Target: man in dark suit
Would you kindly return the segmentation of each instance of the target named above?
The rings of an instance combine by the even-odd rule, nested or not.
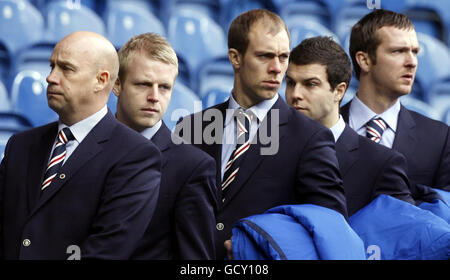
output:
[[[145,33],[132,38],[119,50],[120,71],[114,89],[114,93],[118,96],[117,113],[117,119],[154,142],[162,153],[162,174],[160,192],[156,211],[143,239],[139,243],[139,247],[131,258],[138,259],[215,259],[214,237],[215,217],[215,212],[217,208],[217,191],[215,177],[216,172],[214,160],[207,154],[191,145],[185,144],[174,144],[180,140],[172,134],[162,120],[168,106],[178,72],[178,60],[175,52],[167,41],[161,36],[151,33]]]
[[[277,14],[264,10],[252,10],[238,16],[231,24],[228,35],[229,59],[234,69],[234,87],[229,100],[198,113],[184,118],[177,126],[176,132],[215,158],[217,167],[217,181],[221,182],[222,196],[220,208],[217,218],[217,239],[216,246],[218,259],[223,259],[225,255],[224,241],[231,237],[233,224],[240,219],[252,215],[262,213],[270,208],[285,204],[311,203],[334,209],[347,218],[345,198],[334,147],[333,137],[330,131],[320,124],[307,118],[288,106],[277,93],[287,68],[289,53],[289,32],[285,24]]]
[[[160,178],[160,151],[140,135],[117,121],[105,106],[118,73],[119,65],[116,50],[108,40],[98,34],[90,32],[75,32],[62,39],[56,46],[50,58],[51,71],[48,77],[47,97],[49,106],[59,115],[59,121],[13,135],[7,145],[5,155],[0,167],[0,230],[0,253],[4,259],[129,259],[136,247],[138,241],[143,235],[156,207]]]
[[[365,136],[368,132],[366,125],[370,120],[381,119],[383,128],[381,136],[372,138],[378,142],[403,154],[408,162],[408,176],[412,184],[418,184],[450,190],[450,128],[442,122],[432,120],[401,105],[399,98],[410,93],[413,83],[418,64],[417,55],[419,51],[419,45],[412,22],[404,15],[384,10],[377,10],[362,18],[352,29],[350,41],[350,53],[356,75],[359,81],[359,87],[355,97],[340,110],[345,120],[358,134]]]
[[[406,160],[401,154],[375,143],[364,137],[360,136],[347,125],[339,113],[340,104],[351,78],[351,63],[344,50],[331,37],[315,37],[304,40],[292,50],[286,75],[286,97],[287,103],[295,108],[300,112],[330,128],[336,141],[336,152],[344,185],[347,202],[347,209],[350,216],[371,202],[375,197],[381,194],[387,194],[410,203],[414,204],[409,188],[409,183],[406,173]]]

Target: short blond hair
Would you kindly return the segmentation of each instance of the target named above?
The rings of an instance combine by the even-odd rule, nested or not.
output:
[[[120,49],[118,53],[120,65],[119,70],[119,79],[123,81],[125,79],[129,64],[130,57],[138,53],[146,56],[150,59],[173,65],[175,66],[178,72],[178,61],[176,53],[172,47],[164,37],[154,33],[144,33],[133,37]]]

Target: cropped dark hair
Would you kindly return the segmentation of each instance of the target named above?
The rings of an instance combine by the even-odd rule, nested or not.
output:
[[[334,41],[331,37],[318,36],[303,40],[300,44],[293,49],[290,55],[289,62],[290,64],[301,65],[318,64],[326,66],[327,79],[333,91],[340,82],[345,82],[348,88],[351,78],[351,65],[350,60],[345,52],[339,44]]]
[[[375,65],[376,63],[376,50],[381,43],[380,39],[376,33],[377,30],[385,26],[392,26],[401,29],[405,29],[407,30],[414,29],[414,26],[410,19],[405,15],[388,10],[378,9],[366,15],[361,19],[352,27],[350,39],[350,45],[349,50],[356,76],[359,80],[361,70],[356,60],[356,54],[359,50],[367,53]]]
[[[278,32],[284,29],[287,33],[289,40],[290,36],[289,30],[287,26],[281,18],[276,14],[268,10],[262,9],[253,9],[255,10],[250,10],[241,14],[233,20],[229,28],[228,33],[228,48],[233,48],[237,50],[240,54],[245,54],[249,43],[248,35],[250,31],[252,26],[257,22],[262,21],[266,24],[271,28],[271,32]]]

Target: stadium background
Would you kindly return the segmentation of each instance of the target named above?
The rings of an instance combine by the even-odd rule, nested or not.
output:
[[[247,0],[35,0],[0,0],[0,159],[9,136],[14,133],[57,120],[57,115],[47,106],[46,93],[46,77],[50,70],[48,61],[54,46],[62,37],[76,30],[90,30],[101,34],[108,38],[118,49],[134,35],[146,32],[154,32],[165,36],[175,49],[179,58],[179,74],[170,104],[164,120],[171,129],[179,117],[224,101],[228,97],[233,85],[233,72],[227,57],[227,32],[230,22],[239,14],[250,9],[265,8],[275,12],[283,18],[291,32],[291,48],[306,38],[318,35],[332,36],[348,52],[349,33],[352,25],[374,8],[383,8],[407,14],[414,22],[421,48],[418,58],[419,64],[414,85],[411,94],[402,98],[403,105],[434,119],[450,124],[450,0]],[[359,82],[353,77],[350,87],[344,98],[343,105],[352,98]],[[116,108],[116,98],[112,93],[108,105],[114,113]],[[279,92],[284,99],[284,82]]]

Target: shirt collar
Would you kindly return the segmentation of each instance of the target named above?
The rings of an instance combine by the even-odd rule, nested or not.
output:
[[[349,116],[350,114],[350,126],[358,130],[365,126],[367,122],[377,116],[381,117],[395,133],[397,126],[398,115],[401,107],[399,99],[395,104],[381,114],[377,114],[368,107],[355,95],[351,103]]]
[[[342,116],[340,115],[339,114],[339,118],[337,123],[330,128],[330,129],[333,134],[335,141],[336,143],[337,141],[343,132],[345,128],[345,122]]]
[[[106,104],[104,107],[97,112],[90,116],[76,123],[69,127],[77,142],[80,144],[87,135],[100,121],[107,113],[108,111]],[[58,131],[68,126],[59,121],[58,129],[60,129]]]
[[[263,121],[266,116],[268,112],[276,102],[279,96],[280,95],[276,94],[270,99],[264,100],[261,102],[249,108],[244,110],[246,112],[250,111],[251,112],[256,116],[260,124]],[[234,98],[232,93],[230,96],[227,112],[226,113],[225,126],[229,124],[230,120],[231,121],[235,111],[236,110],[241,107]]]
[[[145,129],[139,133],[145,137],[150,140],[156,133],[160,128],[162,124],[162,120],[160,120],[153,126]]]

